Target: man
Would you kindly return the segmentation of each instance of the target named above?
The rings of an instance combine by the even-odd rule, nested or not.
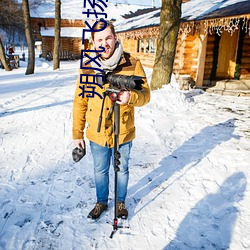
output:
[[[14,50],[12,46],[11,45],[8,49],[8,53],[11,55],[12,54],[14,54]]]
[[[120,106],[120,120],[119,151],[121,155],[118,175],[117,214],[118,218],[127,218],[128,214],[125,204],[125,200],[127,193],[128,179],[129,175],[128,164],[132,142],[135,137],[134,116],[134,106],[142,106],[149,102],[150,98],[150,92],[144,71],[140,62],[124,52],[121,44],[117,39],[113,24],[107,21],[107,25],[105,29],[105,21],[98,21],[91,35],[95,50],[99,50],[99,53],[93,52],[90,57],[98,59],[90,60],[88,65],[86,61],[84,66],[91,69],[81,69],[77,81],[74,101],[73,106],[73,138],[75,146],[84,148],[85,144],[83,131],[87,122],[86,136],[90,142],[90,146],[93,157],[97,202],[95,206],[89,213],[88,218],[97,219],[108,207],[109,183],[109,173],[110,163],[113,159],[114,145],[113,122],[114,114],[109,118],[112,108],[112,102],[108,96],[105,100],[103,114],[104,119],[101,124],[100,132],[97,132],[98,123],[102,104],[102,99],[96,94],[92,99],[82,95],[82,88],[83,84],[86,80],[86,75],[100,74],[96,61],[98,62],[102,70],[112,72],[112,74],[131,75],[135,75],[143,77],[142,91],[134,89],[130,90],[125,89],[120,91],[117,102]],[[105,83],[102,88],[92,84],[92,86],[96,86],[95,91],[101,95],[110,85]],[[82,85],[80,82],[80,74],[85,74],[82,78]],[[96,58],[100,53],[101,57]]]

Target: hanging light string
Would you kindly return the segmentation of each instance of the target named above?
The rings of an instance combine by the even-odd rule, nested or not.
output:
[[[221,35],[223,31],[229,32],[231,36],[233,35],[235,31],[239,29],[240,21],[240,20],[244,20],[242,22],[242,30],[245,30],[246,34],[250,35],[250,17],[248,16],[241,16],[239,17],[234,17],[220,18],[214,19],[204,20],[197,22],[184,22],[180,24],[180,26],[179,33],[187,35],[188,34],[192,32],[195,33],[199,33],[203,32],[204,35],[211,34],[216,31],[216,34],[220,36]]]
[[[240,24],[240,20],[242,20],[242,30],[246,30],[244,32],[250,36],[250,18],[249,14],[244,16],[234,17],[219,18],[206,20],[186,22],[181,22],[179,30],[179,34],[184,34],[185,36],[189,34],[202,33],[206,36],[206,35],[211,34],[214,32],[220,36],[223,31],[229,32],[232,36],[235,31],[239,29]],[[159,34],[159,26],[152,27],[140,28],[133,30],[122,32],[118,32],[118,36],[119,38],[135,40],[136,39],[140,39],[146,36],[149,37],[153,37],[158,38]]]

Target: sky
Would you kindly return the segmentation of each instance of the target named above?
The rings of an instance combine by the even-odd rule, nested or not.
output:
[[[114,175],[112,167],[110,171],[110,189],[109,208],[97,222],[90,222],[86,217],[95,204],[95,189],[93,173],[93,163],[88,141],[86,139],[87,155],[78,163],[73,163],[72,156],[73,144],[71,131],[72,123],[72,104],[80,61],[62,61],[59,70],[53,71],[53,64],[37,56],[36,61],[35,74],[25,75],[27,62],[20,61],[20,67],[9,72],[0,69],[0,250],[29,250],[38,249],[71,250],[111,249],[132,250],[169,250],[220,249],[241,250],[250,249],[249,233],[250,229],[250,164],[250,98],[225,96],[206,93],[199,89],[179,90],[178,83],[173,76],[171,83],[151,92],[150,104],[136,109],[136,138],[133,143],[130,161],[130,177],[126,204],[129,214],[128,220],[122,222],[124,227],[118,229],[112,240],[110,237],[114,215]],[[151,78],[152,69],[144,68],[149,82]],[[24,53],[17,48],[16,53]]]

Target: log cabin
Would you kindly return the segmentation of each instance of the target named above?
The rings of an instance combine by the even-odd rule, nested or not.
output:
[[[246,89],[250,90],[250,1],[243,0],[233,1],[209,1],[193,0],[182,3],[182,16],[179,31],[173,70],[173,72],[178,78],[187,76],[196,87],[203,88],[211,87],[221,80],[227,81],[230,79],[235,79],[239,80],[236,84],[245,81],[243,85],[247,85]],[[140,10],[129,16],[125,16],[125,20],[119,22],[115,22],[119,40],[122,42],[124,49],[141,60],[143,64],[148,67],[153,67],[159,32],[160,12],[160,8],[148,9],[147,13],[140,14]]]
[[[60,60],[67,59],[79,59],[81,55],[81,49],[88,49],[88,36],[82,44],[82,31],[85,26],[84,22],[81,20],[74,20],[74,21],[67,19],[61,19],[61,29],[60,52]],[[46,58],[49,60],[52,60],[52,56],[54,43],[54,28],[55,18],[42,18],[34,17],[30,20],[32,20],[33,32],[33,36],[35,41],[41,41],[41,57]]]
[[[183,0],[182,7],[182,14],[176,50],[173,72],[177,78],[188,79],[188,83],[200,88],[206,88],[214,86],[221,80],[237,79],[236,88],[242,80],[244,85],[249,91],[250,85],[250,0],[232,0],[228,1],[220,0]],[[155,54],[157,47],[160,19],[160,8],[152,8],[143,6],[135,7],[124,5],[110,5],[106,8],[109,12],[108,19],[111,19],[113,12],[117,15],[123,14],[123,18],[114,22],[118,37],[122,43],[125,51],[129,52],[141,60],[144,66],[152,68],[154,64]],[[62,60],[65,51],[76,59],[80,58],[82,49],[89,49],[91,45],[89,37],[85,37],[84,43],[82,40],[82,30],[85,26],[82,16],[82,11],[81,6],[77,6],[76,2],[81,0],[75,0],[71,2],[64,1],[62,5],[61,38],[61,42]],[[51,6],[51,12],[48,16],[48,10],[45,11],[46,15],[40,9],[32,16],[33,34],[35,41],[42,41],[42,57],[47,58],[49,53],[53,52],[54,30],[54,12],[52,4]],[[64,3],[70,4],[78,9],[76,10]],[[121,9],[128,9],[122,12]]]

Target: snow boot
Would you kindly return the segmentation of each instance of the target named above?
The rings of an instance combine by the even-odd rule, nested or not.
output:
[[[99,218],[102,213],[106,210],[107,210],[108,206],[108,205],[105,204],[100,202],[97,202],[95,206],[90,212],[88,216],[88,218],[90,218],[94,220]]]
[[[118,207],[117,212],[117,216],[118,218],[127,219],[128,215],[128,211],[127,210],[124,202],[118,202],[117,205],[117,209]]]

